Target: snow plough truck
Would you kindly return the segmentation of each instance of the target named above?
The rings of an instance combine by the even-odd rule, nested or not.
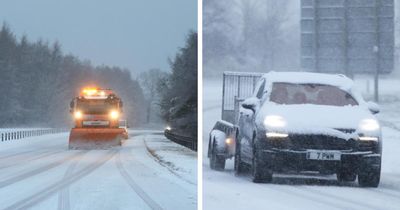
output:
[[[70,104],[70,111],[74,119],[74,126],[71,130],[69,138],[69,149],[104,149],[116,146],[121,146],[123,139],[127,139],[127,129],[120,128],[120,116],[121,118],[123,104],[121,99],[110,89],[90,88],[83,88],[79,95],[72,100]]]

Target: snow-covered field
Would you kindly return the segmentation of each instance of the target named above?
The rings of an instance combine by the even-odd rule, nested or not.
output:
[[[249,175],[235,177],[233,169],[233,160],[228,160],[225,172],[210,170],[207,156],[208,140],[208,135],[215,122],[221,118],[222,80],[214,80],[203,79],[203,86],[203,193],[203,209],[331,209],[400,209],[400,160],[399,156],[400,146],[400,80],[386,79],[381,79],[381,91],[382,95],[380,105],[381,113],[377,115],[383,125],[383,160],[381,181],[378,188],[359,188],[356,182],[345,184],[336,181],[336,176],[294,175],[274,175],[272,184],[256,184],[251,182]],[[373,82],[368,85],[367,78],[356,78],[356,83],[365,95],[373,94]]]
[[[64,133],[27,138],[18,141],[0,142],[0,209],[129,209],[197,209],[197,189],[196,172],[197,159],[195,153],[165,139],[160,131],[137,131],[131,130],[129,138],[122,147],[108,150],[68,150],[68,133]],[[148,151],[151,151],[169,165],[164,165]]]

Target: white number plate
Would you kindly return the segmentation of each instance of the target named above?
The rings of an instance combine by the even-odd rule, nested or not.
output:
[[[83,121],[83,125],[96,126],[102,126],[109,125],[109,121]]]
[[[308,151],[306,157],[308,158],[306,159],[315,160],[341,160],[341,156],[340,152],[332,151]]]

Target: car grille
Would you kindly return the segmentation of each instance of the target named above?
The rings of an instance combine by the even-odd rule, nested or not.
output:
[[[335,128],[335,130],[341,131],[341,132],[349,134],[353,133],[357,130],[355,129],[338,128]]]
[[[303,135],[295,134],[289,136],[289,147],[293,149],[303,150],[304,149],[310,149],[331,150],[348,150],[354,148],[354,141],[350,140],[343,139],[336,137],[325,135]]]

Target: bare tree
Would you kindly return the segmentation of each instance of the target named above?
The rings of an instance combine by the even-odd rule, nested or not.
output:
[[[144,94],[146,98],[147,106],[146,123],[150,123],[154,107],[154,103],[157,99],[159,97],[157,88],[161,79],[165,77],[166,77],[166,73],[162,71],[159,69],[154,68],[140,74],[138,78],[140,84],[143,89]]]

